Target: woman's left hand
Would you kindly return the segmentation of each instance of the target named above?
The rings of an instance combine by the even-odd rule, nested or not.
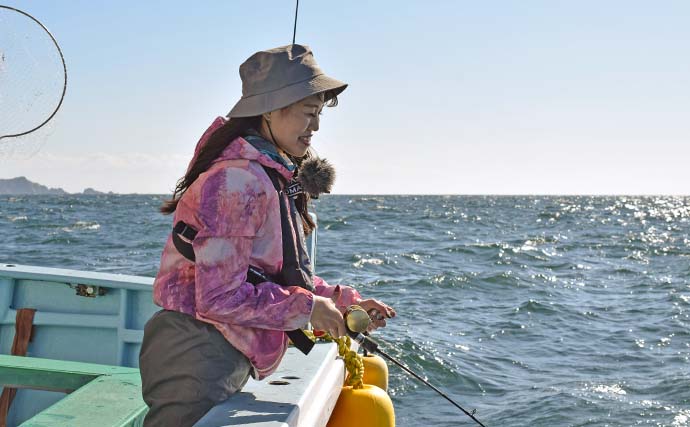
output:
[[[376,330],[377,328],[386,326],[386,318],[391,318],[396,316],[395,310],[391,307],[376,299],[365,299],[360,301],[358,305],[362,307],[369,315],[371,319],[371,322],[367,330],[369,332]]]

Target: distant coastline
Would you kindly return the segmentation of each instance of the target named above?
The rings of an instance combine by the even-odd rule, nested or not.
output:
[[[77,193],[71,193],[67,192],[61,188],[50,188],[44,185],[33,182],[23,176],[9,179],[0,179],[0,195],[61,195],[78,194],[91,195],[116,194],[112,192],[101,192],[91,188],[86,188],[83,192]]]

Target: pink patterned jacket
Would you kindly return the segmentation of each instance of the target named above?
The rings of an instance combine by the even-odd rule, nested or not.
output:
[[[336,287],[328,284],[318,276],[314,276],[314,294],[298,286],[282,286],[268,281],[255,286],[245,280],[250,263],[272,276],[281,270],[283,261],[280,210],[278,195],[261,165],[275,169],[289,181],[292,177],[292,172],[256,149],[242,138],[237,138],[225,149],[208,170],[200,175],[181,197],[174,214],[173,224],[182,221],[199,231],[193,243],[197,263],[190,262],[177,251],[169,237],[162,253],[160,269],[154,282],[153,298],[156,304],[166,309],[182,312],[215,326],[231,344],[248,357],[254,368],[254,376],[261,380],[275,371],[287,348],[287,336],[282,332],[302,327],[309,321],[313,306],[313,295],[332,297]],[[357,291],[347,286],[340,286],[341,296],[336,304],[340,309],[359,302],[362,298]],[[204,134],[198,144],[195,155],[213,132],[226,121],[219,116]],[[299,235],[302,231],[301,224],[297,224],[295,232]]]

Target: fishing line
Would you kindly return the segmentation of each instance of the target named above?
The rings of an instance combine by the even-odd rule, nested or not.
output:
[[[476,410],[469,412],[463,408],[444,393],[417,374],[383,351],[378,348],[378,344],[370,338],[358,332],[354,332],[346,321],[346,325],[349,336],[359,343],[366,351],[379,354],[419,380],[443,397],[463,412],[478,424],[483,427],[487,427],[474,416]],[[296,43],[295,42],[297,21],[299,4],[299,0],[296,0],[296,5],[293,32],[293,37],[292,44]],[[369,315],[365,313],[367,320]],[[365,311],[363,309],[359,308],[361,311]],[[353,328],[358,330],[360,328]]]
[[[345,324],[348,331],[348,335],[362,346],[366,351],[379,354],[422,382],[443,397],[482,427],[487,427],[475,417],[476,409],[469,412],[463,408],[444,393],[417,374],[379,348],[378,343],[364,334],[368,326],[368,322],[360,323],[361,319],[365,317],[368,319],[369,315],[365,312],[362,314],[356,311],[364,311],[361,307],[353,306],[348,309],[345,320]],[[354,319],[348,319],[351,314]]]
[[[6,139],[22,137],[36,131],[46,125],[56,114],[64,101],[67,85],[67,68],[61,48],[52,34],[40,21],[28,13],[10,6],[0,5],[0,143],[6,142]]]

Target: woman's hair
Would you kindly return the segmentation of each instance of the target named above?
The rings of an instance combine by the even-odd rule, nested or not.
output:
[[[243,136],[251,129],[256,129],[260,127],[261,121],[261,116],[234,118],[229,120],[213,132],[207,141],[203,144],[197,157],[188,169],[187,173],[177,182],[172,198],[164,202],[160,209],[163,214],[170,214],[174,212],[181,197],[184,193],[201,174],[210,168],[211,164],[225,149],[234,140],[238,137]]]
[[[260,130],[262,117],[260,116],[233,118],[230,119],[220,127],[213,132],[206,143],[202,146],[198,155],[188,169],[187,173],[177,182],[172,198],[164,202],[160,209],[163,214],[170,214],[174,212],[180,199],[184,193],[201,174],[209,169],[212,163],[236,138],[247,135],[250,130]],[[305,234],[310,234],[316,226],[308,212],[308,203],[311,197],[306,193],[300,193],[294,201],[302,219]],[[313,155],[309,149],[305,156],[300,158],[287,154],[291,161],[296,165],[295,176],[298,176],[302,162]],[[333,107],[339,104],[335,92],[327,91],[324,96],[324,101],[328,107]]]

